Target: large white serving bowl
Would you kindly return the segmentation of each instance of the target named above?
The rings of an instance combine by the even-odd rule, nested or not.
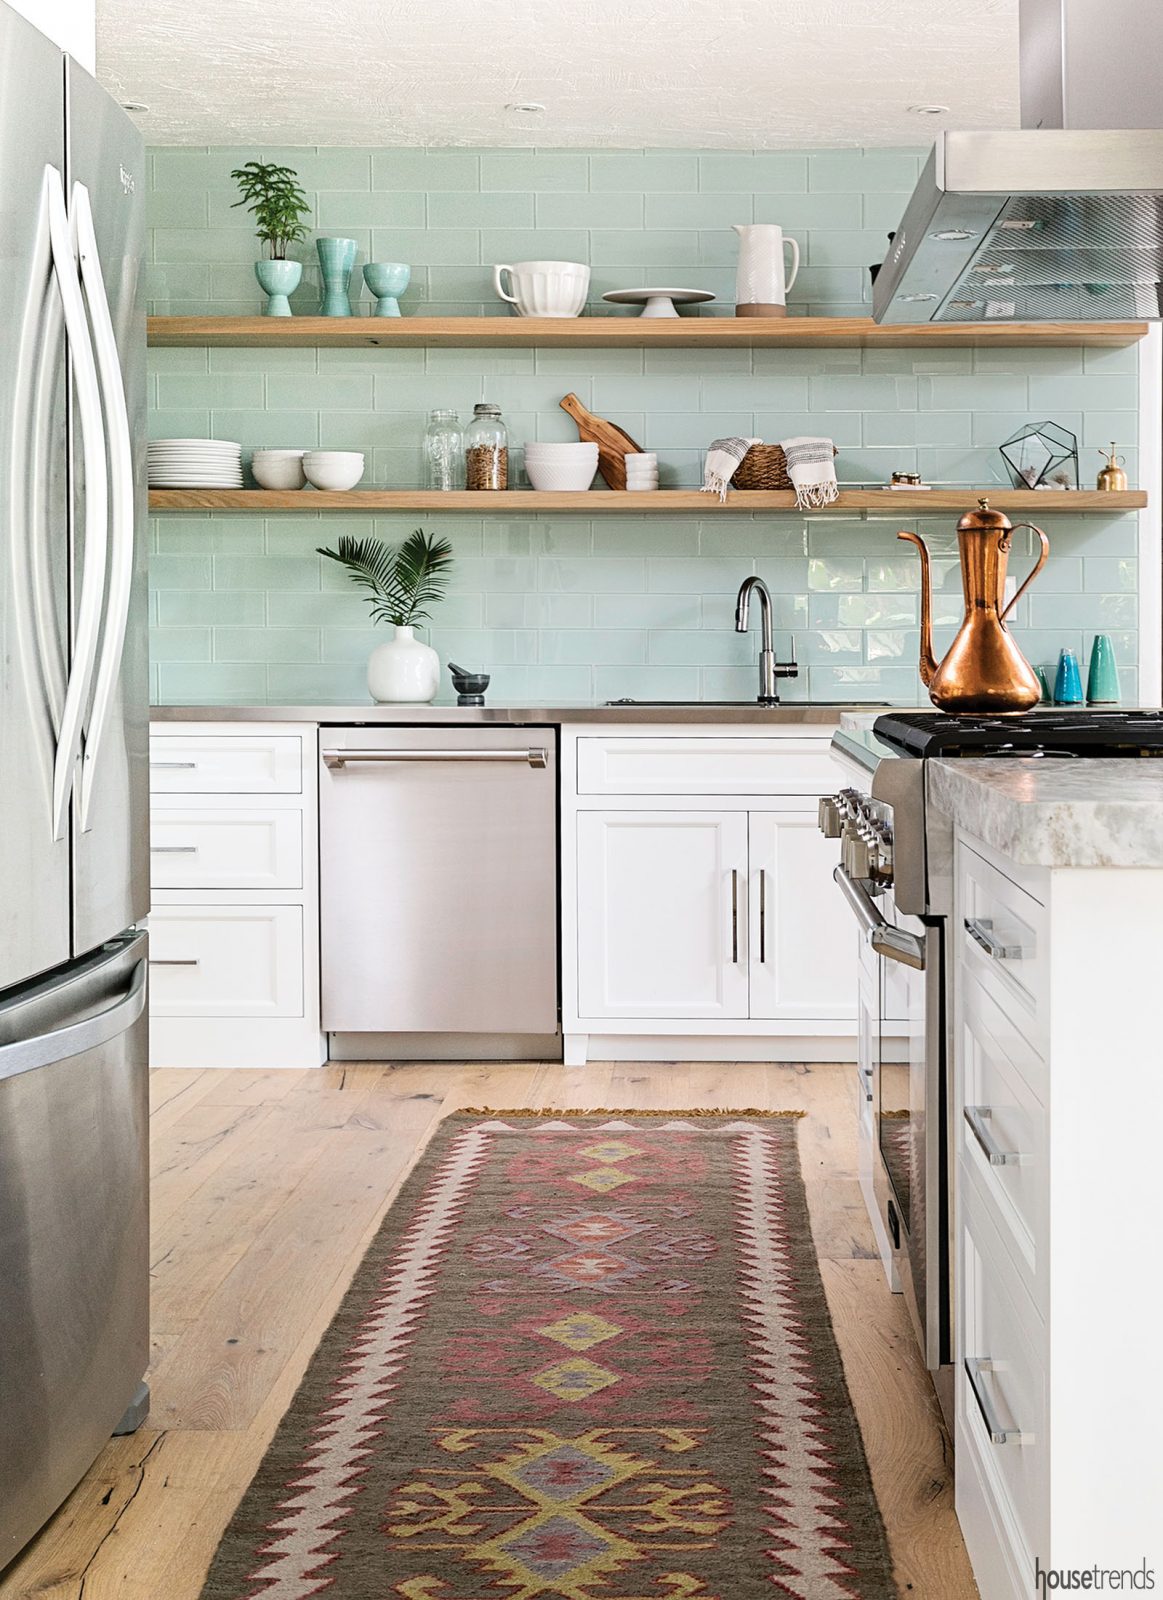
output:
[[[588,490],[591,486],[597,464],[595,455],[594,459],[566,461],[555,463],[542,460],[525,461],[526,472],[534,489],[544,492],[574,492]]]
[[[331,491],[350,490],[358,484],[364,473],[365,457],[362,452],[310,451],[303,456],[303,470],[307,480],[317,489]]]
[[[306,452],[301,450],[274,451],[256,450],[251,460],[251,471],[256,481],[261,487],[272,490],[298,490],[304,487],[306,480],[303,463]]]

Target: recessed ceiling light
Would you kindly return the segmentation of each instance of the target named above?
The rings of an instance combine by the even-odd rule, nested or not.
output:
[[[505,107],[507,112],[524,115],[537,115],[544,114],[547,108],[543,103],[532,101],[507,103]]]
[[[943,241],[961,241],[976,237],[976,232],[965,229],[949,229],[937,232],[930,235],[934,240]]]
[[[938,296],[934,293],[912,293],[899,297],[903,301],[909,303],[931,302],[937,300]]]
[[[151,108],[147,105],[142,103],[129,101],[131,102],[121,102],[122,109],[130,113],[148,113]]]
[[[928,116],[936,116],[948,113],[950,109],[947,105],[932,103],[922,103],[911,105],[907,107],[908,112],[919,115]]]

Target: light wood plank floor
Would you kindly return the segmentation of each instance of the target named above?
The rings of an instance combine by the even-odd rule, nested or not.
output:
[[[901,1593],[930,1600],[972,1600],[976,1593],[953,1510],[951,1452],[900,1298],[888,1294],[857,1183],[854,1068],[833,1066],[632,1063],[568,1070],[556,1065],[335,1065],[316,1072],[160,1071],[153,1074],[153,1407],[148,1424],[135,1437],[111,1441],[80,1486],[19,1560],[0,1579],[2,1600],[195,1600],[215,1546],[395,1190],[443,1112],[456,1106],[804,1109],[799,1140],[815,1238],[834,1323],[888,1530]]]

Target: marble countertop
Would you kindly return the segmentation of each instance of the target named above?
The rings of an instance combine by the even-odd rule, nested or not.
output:
[[[926,765],[929,798],[957,822],[992,848],[1019,863],[1047,867],[1163,867],[1163,759],[1056,760],[1052,759],[971,759],[930,761]]]
[[[487,704],[482,707],[459,707],[455,705],[222,705],[154,705],[149,713],[152,721],[218,721],[299,722],[328,724],[501,725],[573,724],[786,725],[835,726],[851,704],[787,702],[771,707],[750,703],[716,704],[712,702],[666,703],[635,702],[610,705],[577,704],[573,705]]]

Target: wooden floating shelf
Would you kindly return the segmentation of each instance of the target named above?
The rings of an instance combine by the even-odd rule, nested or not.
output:
[[[1144,509],[1148,503],[1145,491],[998,491],[982,489],[914,491],[870,490],[842,491],[837,501],[817,512],[797,512],[792,491],[731,491],[723,505],[714,496],[690,489],[646,492],[599,490],[559,493],[519,490],[505,491],[355,490],[343,492],[212,489],[151,489],[149,507],[155,512],[231,510],[261,513],[334,511],[385,511],[452,512],[505,517],[561,513],[581,513],[591,515],[696,513],[706,515],[764,512],[828,517],[839,512],[904,513],[911,517],[968,510],[984,494],[995,509],[1045,516],[1056,514],[1109,514]]]
[[[737,318],[733,316],[661,318],[599,316],[564,319],[524,318],[499,315],[479,317],[328,318],[324,317],[149,317],[148,342],[153,347],[313,347],[379,348],[436,347],[519,347],[576,348],[613,346],[651,348],[742,347],[791,348],[876,346],[884,348],[1128,346],[1147,336],[1147,322],[1104,323],[966,324],[881,325],[867,318],[833,317]]]

